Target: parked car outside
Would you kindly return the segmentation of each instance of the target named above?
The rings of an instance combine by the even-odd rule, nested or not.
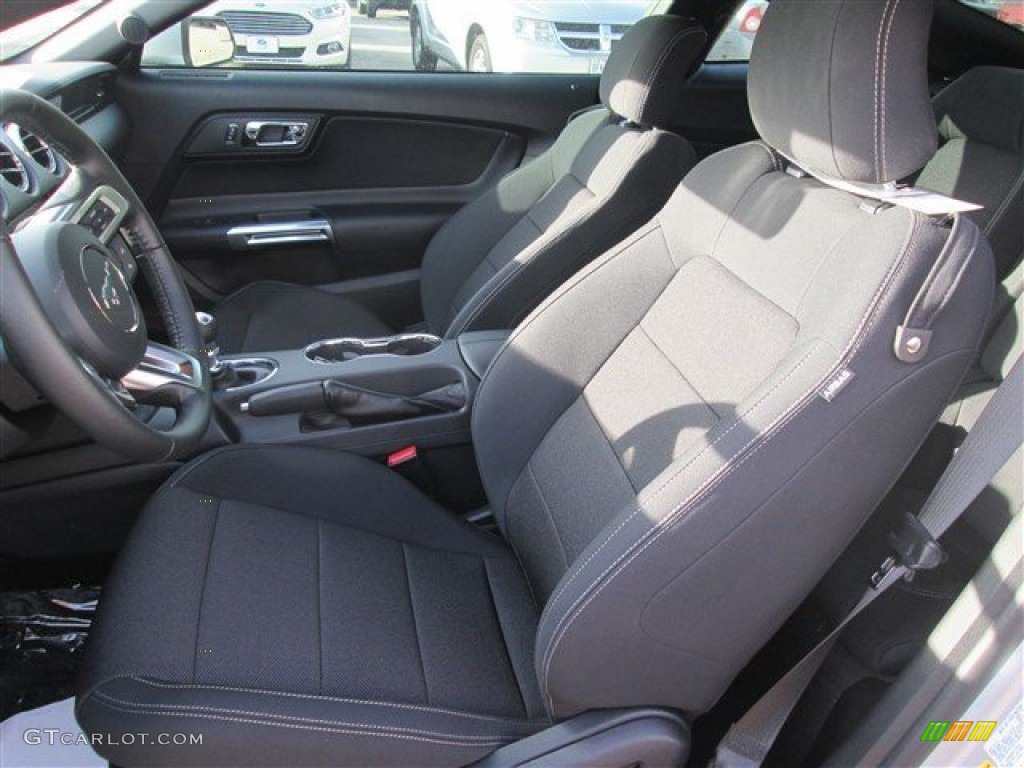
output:
[[[358,12],[370,18],[376,18],[378,11],[384,9],[403,11],[409,12],[412,0],[358,0]]]
[[[249,0],[217,0],[196,14],[202,16],[215,16],[225,20],[235,40],[235,54],[228,66],[262,66],[347,68],[351,60],[351,11],[347,0],[270,0],[266,2],[253,2]],[[144,61],[147,66],[185,66],[181,23],[163,32],[146,45]]]
[[[997,12],[997,18],[1005,23],[1024,29],[1024,3],[1019,0],[1003,3]]]
[[[650,0],[610,0],[599,2],[580,0],[494,0],[476,3],[463,0],[413,0],[410,18],[413,63],[417,70],[434,70],[441,59],[457,69],[478,72],[601,73],[612,47],[632,24],[650,13],[659,4]]]

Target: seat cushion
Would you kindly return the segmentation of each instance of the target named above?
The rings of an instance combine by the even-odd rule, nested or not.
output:
[[[113,743],[98,750],[115,764],[376,765],[461,765],[485,756],[503,743],[529,735],[549,724],[533,671],[533,645],[538,613],[516,558],[504,541],[459,520],[391,471],[360,457],[306,447],[235,447],[211,454],[175,476],[147,507],[119,561],[103,599],[80,689],[77,716],[87,732],[113,735]],[[122,733],[201,733],[203,746],[123,744]]]
[[[219,343],[223,354],[249,353],[301,348],[316,341],[344,336],[366,338],[390,335],[393,331],[365,307],[345,297],[310,287],[273,282],[258,282],[250,285],[221,302],[214,311],[219,323]]]

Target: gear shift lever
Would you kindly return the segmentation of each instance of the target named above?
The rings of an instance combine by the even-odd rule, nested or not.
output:
[[[211,375],[215,381],[226,371],[224,365],[220,359],[220,350],[218,342],[218,324],[216,319],[213,315],[203,312],[197,312],[196,317],[200,330],[204,353],[206,357]]]
[[[216,318],[206,312],[196,312],[196,319],[199,326],[203,348],[202,352],[207,361],[214,389],[218,392],[253,385],[265,380],[277,372],[278,364],[273,360],[266,358],[242,359],[235,358],[225,361],[220,358],[220,349],[218,341],[218,324]]]

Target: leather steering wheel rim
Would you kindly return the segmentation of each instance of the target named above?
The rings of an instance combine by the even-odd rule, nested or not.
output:
[[[20,372],[55,406],[77,423],[100,444],[137,461],[157,462],[184,456],[196,448],[206,431],[212,410],[210,378],[201,349],[201,338],[191,299],[169,251],[142,202],[104,150],[60,110],[35,95],[20,90],[0,89],[3,123],[15,123],[28,130],[59,152],[74,169],[46,206],[51,207],[84,200],[92,190],[104,184],[119,193],[129,205],[121,226],[132,241],[135,258],[152,290],[172,344],[190,369],[191,386],[180,387],[173,400],[177,416],[174,426],[165,432],[142,422],[126,405],[112,386],[107,385],[62,336],[37,293],[4,224],[0,244],[0,333]]]

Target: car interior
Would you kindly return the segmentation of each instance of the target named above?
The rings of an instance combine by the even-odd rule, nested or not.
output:
[[[975,461],[973,441],[1020,370],[1024,331],[1024,32],[985,4],[946,0],[772,0],[760,15],[749,61],[709,61],[710,50],[750,2],[703,0],[664,2],[615,40],[599,73],[561,74],[193,67],[190,35],[230,26],[203,14],[200,0],[97,2],[0,66],[0,766],[686,766],[1013,765],[1021,747],[1024,547],[1024,401],[999,417],[1017,443],[939,536],[920,523],[952,467]],[[772,728],[745,718],[814,653],[819,657]],[[184,66],[145,66],[145,41],[180,22]],[[995,722],[992,741],[927,737],[933,723]]]

